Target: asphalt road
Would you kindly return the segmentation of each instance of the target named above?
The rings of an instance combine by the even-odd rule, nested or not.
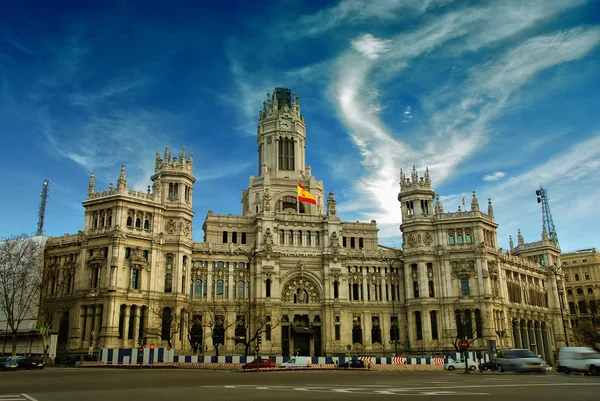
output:
[[[467,400],[510,401],[514,400],[575,401],[597,401],[600,397],[600,377],[573,375],[563,375],[552,372],[544,375],[536,374],[429,372],[320,371],[254,372],[216,371],[187,369],[167,370],[137,370],[82,368],[52,368],[38,371],[0,372],[0,401],[127,401],[134,400],[163,401],[222,400],[226,401],[283,400],[289,401],[302,400],[394,400]]]

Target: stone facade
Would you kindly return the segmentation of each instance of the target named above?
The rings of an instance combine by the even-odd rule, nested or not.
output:
[[[334,193],[326,194],[323,182],[315,179],[305,162],[306,128],[298,97],[283,87],[265,99],[258,123],[258,176],[251,176],[241,198],[241,216],[208,214],[203,225],[204,242],[192,243],[192,160],[183,149],[177,160],[166,150],[162,159],[157,153],[152,187],[146,193],[128,190],[123,167],[116,187],[96,193],[93,174],[90,180],[83,232],[48,240],[45,265],[64,284],[47,293],[45,305],[54,310],[56,328],[60,326],[59,343],[70,352],[99,347],[136,347],[145,340],[162,347],[169,343],[179,352],[189,351],[193,342],[202,353],[242,354],[260,338],[262,352],[277,355],[299,354],[317,356],[356,353],[376,356],[430,352],[454,352],[458,331],[470,340],[472,350],[488,350],[488,340],[498,341],[500,346],[532,348],[550,360],[553,349],[563,341],[555,275],[527,256],[540,254],[559,263],[559,248],[549,240],[520,245],[508,253],[498,248],[492,204],[488,201],[487,212],[481,211],[475,193],[468,211],[445,212],[432,188],[428,170],[422,178],[413,167],[409,178],[402,172],[399,197],[402,213],[403,250],[379,246],[377,222],[344,222],[338,218]],[[297,201],[298,182],[316,198],[316,205]]]
[[[597,318],[600,305],[600,253],[594,248],[590,248],[562,254],[561,257],[562,266],[564,273],[564,285],[566,290],[567,302],[565,313],[568,313],[571,327],[576,327],[580,318]]]

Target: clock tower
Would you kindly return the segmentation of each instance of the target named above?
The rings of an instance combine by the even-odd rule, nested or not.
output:
[[[268,93],[259,116],[257,132],[258,158],[258,177],[251,177],[249,188],[242,193],[242,210],[244,215],[258,214],[267,208],[282,212],[286,211],[304,214],[318,214],[323,213],[323,183],[312,177],[310,167],[306,166],[305,150],[306,146],[306,126],[303,117],[300,112],[300,98],[289,89],[278,87],[272,94]],[[298,182],[317,199],[317,205],[298,203],[297,198],[297,188]]]
[[[304,118],[300,113],[299,97],[291,93],[290,89],[284,88],[276,88],[273,94],[267,94],[267,100],[263,102],[263,110],[259,112],[259,120],[257,136],[258,145],[259,169],[258,173],[261,177],[266,164],[270,170],[272,177],[298,179],[304,176],[306,168],[305,159],[306,127],[304,123]]]

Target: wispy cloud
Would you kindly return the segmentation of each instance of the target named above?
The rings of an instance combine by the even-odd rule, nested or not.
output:
[[[292,33],[288,32],[289,37],[293,39],[299,36],[313,36],[320,35],[344,24],[362,22],[371,20],[375,20],[379,22],[397,22],[398,20],[425,13],[426,11],[438,8],[452,2],[453,0],[343,0],[332,7],[321,10],[313,14],[302,16],[297,23]]]
[[[331,90],[338,105],[340,117],[349,128],[352,140],[359,148],[368,173],[356,186],[365,198],[357,199],[357,203],[375,205],[380,209],[376,219],[386,222],[399,222],[400,218],[396,199],[399,166],[429,164],[438,186],[465,160],[489,140],[489,125],[500,116],[514,93],[543,70],[584,57],[600,42],[598,28],[583,27],[535,37],[510,48],[499,57],[467,69],[466,81],[451,82],[422,100],[431,121],[431,131],[435,134],[422,133],[423,147],[411,145],[397,138],[394,128],[386,126],[376,114],[365,112],[370,109],[365,91],[377,84],[384,85],[409,65],[411,61],[452,40],[452,46],[458,54],[480,49],[529,27],[566,7],[564,2],[529,2],[521,8],[519,24],[506,17],[515,13],[498,2],[489,7],[445,14],[412,33],[404,33],[391,40],[363,35],[356,40],[367,43],[359,54],[348,53],[339,60],[337,74],[339,78]],[[356,41],[350,44],[356,48]]]
[[[504,172],[498,171],[491,174],[485,175],[483,178],[484,181],[497,181],[501,179],[506,175]]]

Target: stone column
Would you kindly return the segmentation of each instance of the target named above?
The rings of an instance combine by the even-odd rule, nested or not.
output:
[[[542,335],[543,346],[547,357],[546,362],[553,365],[555,364],[554,357],[549,339],[549,331],[547,326],[544,322],[543,326]]]
[[[530,322],[528,326],[528,332],[529,340],[528,349],[532,350],[534,352],[536,352],[537,347],[535,335],[534,328],[534,323],[532,322]],[[532,349],[531,344],[534,344],[536,347],[533,349]]]
[[[125,311],[123,320],[124,324],[123,329],[123,343],[124,347],[127,343],[128,345],[129,337],[129,328],[131,316],[130,315],[130,305],[125,304],[125,306],[124,311]]]
[[[522,348],[526,349],[530,349],[529,347],[529,343],[530,343],[527,329],[528,321],[524,320],[521,320],[521,327],[520,327],[522,343]]]
[[[541,324],[540,322],[536,322],[535,327],[537,350],[538,354],[540,354],[545,361],[549,360],[547,355],[545,353],[545,349],[543,345],[543,342],[541,330]]]
[[[102,319],[103,305],[94,305],[94,329],[93,327],[94,333],[94,340],[97,345],[99,340],[101,329]]]
[[[136,305],[135,307],[133,316],[130,318],[134,319],[133,341],[135,347],[136,345],[137,347],[137,340],[139,337],[139,328],[140,318],[139,320],[140,314],[140,307]]]
[[[83,333],[84,339],[89,345],[89,343],[91,339],[91,330],[93,330],[92,324],[93,317],[95,312],[94,307],[93,305],[88,305],[86,311],[86,316],[85,333]]]
[[[516,319],[513,323],[513,334],[514,342],[513,344],[514,348],[523,348],[522,346],[521,333],[520,320]]]

